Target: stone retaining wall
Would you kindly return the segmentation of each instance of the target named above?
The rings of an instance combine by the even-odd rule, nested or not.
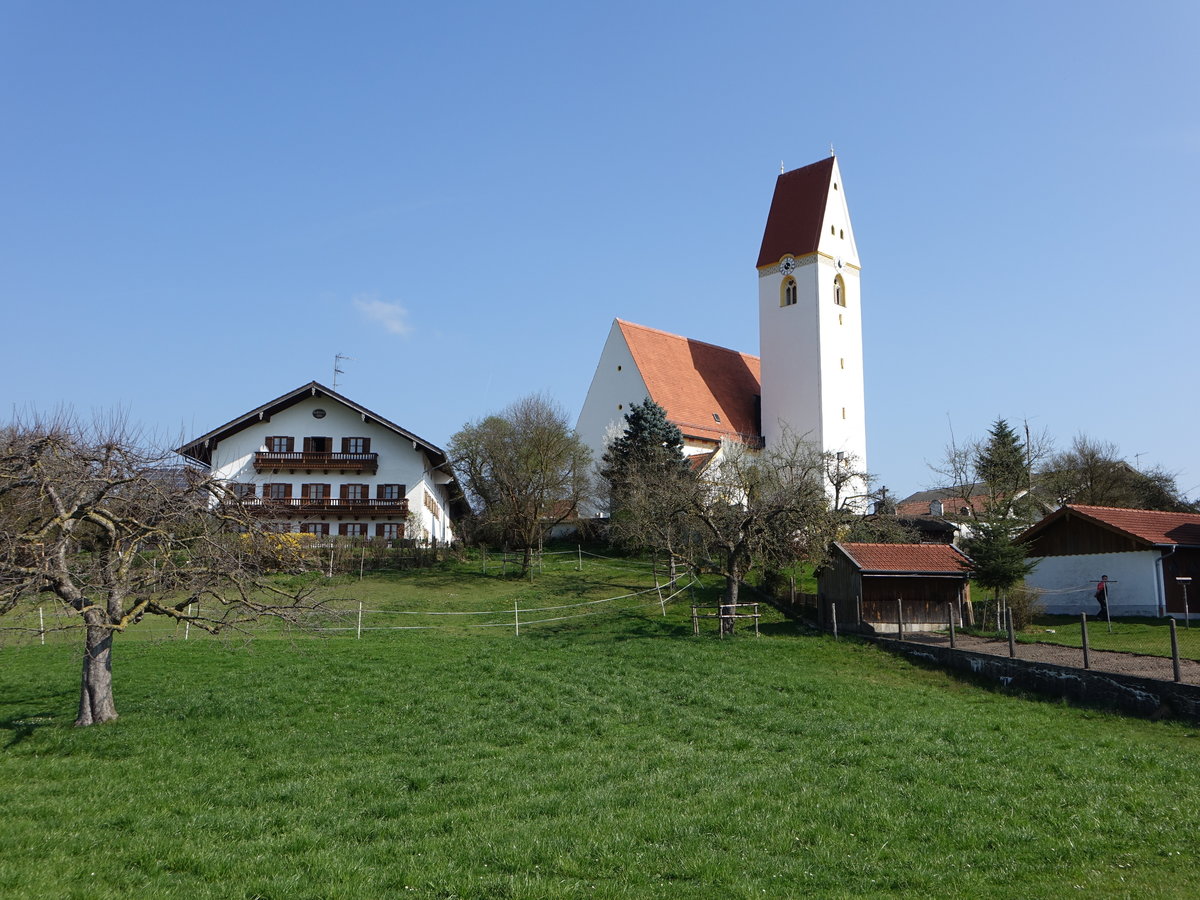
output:
[[[1097,671],[919,643],[913,643],[880,637],[873,640],[877,645],[888,651],[959,674],[968,675],[1008,687],[1069,699],[1076,702],[1119,709],[1124,712],[1142,716],[1160,717],[1168,715],[1200,723],[1200,686]]]

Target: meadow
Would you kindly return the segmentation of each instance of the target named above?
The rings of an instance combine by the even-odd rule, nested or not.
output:
[[[118,722],[73,730],[79,648],[61,639],[0,649],[0,895],[26,897],[420,897],[443,898],[909,896],[1057,897],[1069,894],[1193,896],[1200,888],[1195,849],[1200,789],[1189,773],[1197,753],[1197,728],[1177,723],[1154,723],[994,692],[905,662],[862,643],[807,634],[775,615],[764,621],[763,636],[693,637],[686,603],[675,602],[664,617],[656,600],[604,607],[608,612],[521,629],[450,627],[295,635],[271,631],[255,642],[118,637],[114,658]],[[561,601],[565,595],[592,601],[648,581],[629,566],[543,572],[530,584],[457,567],[335,581],[333,594],[378,608],[487,609]]]

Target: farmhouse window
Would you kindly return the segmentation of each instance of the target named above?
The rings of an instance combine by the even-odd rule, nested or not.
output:
[[[389,539],[398,539],[401,535],[401,525],[398,523],[378,523],[376,526],[376,536]]]
[[[294,437],[284,436],[271,436],[266,439],[266,445],[269,451],[273,453],[289,453],[294,451]]]
[[[363,484],[344,484],[340,486],[340,499],[345,500],[357,501],[369,499],[369,485]]]
[[[348,453],[361,454],[370,452],[370,438],[362,437],[343,437],[341,443],[343,453]]]
[[[286,500],[291,498],[292,494],[292,485],[289,483],[271,483],[264,485],[263,495],[265,499],[278,500]]]
[[[314,436],[304,438],[303,447],[304,452],[321,453],[327,453],[332,451],[332,437],[326,437]]]
[[[300,533],[324,535],[329,535],[329,523],[304,523],[300,525]]]
[[[302,499],[319,500],[330,498],[331,485],[319,483],[302,484]]]
[[[364,523],[341,523],[339,526],[339,534],[343,536],[365,536],[367,533],[367,525]]]
[[[377,486],[377,498],[384,500],[400,500],[406,492],[404,484],[381,484]]]
[[[230,483],[229,488],[233,496],[239,499],[249,499],[256,497],[256,486],[251,483]]]

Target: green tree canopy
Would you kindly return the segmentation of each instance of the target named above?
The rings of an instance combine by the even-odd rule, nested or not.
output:
[[[565,412],[551,400],[538,394],[517,401],[499,413],[466,425],[452,437],[449,449],[451,460],[484,532],[524,549],[523,570],[528,571],[534,547],[539,547],[550,528],[577,512],[579,505],[590,496],[591,453],[568,424]]]

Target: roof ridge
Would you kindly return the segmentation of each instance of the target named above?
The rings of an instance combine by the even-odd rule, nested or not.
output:
[[[622,326],[628,326],[668,337],[701,345],[726,352],[735,354],[748,359],[759,360],[760,357],[730,348],[693,338],[625,320],[618,317],[615,321]]]

